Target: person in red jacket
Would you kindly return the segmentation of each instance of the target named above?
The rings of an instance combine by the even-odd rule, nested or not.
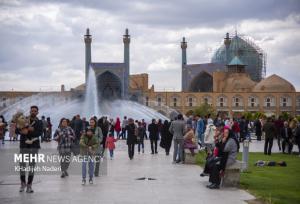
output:
[[[109,150],[110,154],[110,159],[112,160],[113,158],[115,146],[115,142],[119,139],[115,139],[113,135],[111,134],[109,134],[109,136],[106,140],[106,148]]]
[[[235,118],[234,120],[234,124],[233,122],[232,130],[236,138],[239,139],[240,137],[240,129],[239,124]]]
[[[121,124],[120,119],[121,118],[117,117],[115,125],[115,130],[117,134],[117,138],[119,139],[121,130]]]

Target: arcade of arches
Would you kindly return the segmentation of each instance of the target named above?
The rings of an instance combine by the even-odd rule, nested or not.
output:
[[[268,115],[279,115],[283,112],[287,112],[293,115],[300,115],[300,93],[295,92],[293,93],[274,93],[270,94],[266,93],[238,93],[240,94],[232,93],[199,93],[169,92],[148,92],[145,96],[146,100],[144,101],[144,105],[151,107],[157,110],[163,110],[162,107],[167,106],[185,114],[185,113],[190,112],[202,104],[206,103],[213,107],[216,112],[222,112],[228,115],[238,112],[264,112]]]

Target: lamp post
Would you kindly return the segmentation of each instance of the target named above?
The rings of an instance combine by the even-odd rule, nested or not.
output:
[[[242,160],[243,162],[242,171],[246,171],[248,168],[249,152],[249,140],[247,139],[243,141],[243,151]]]

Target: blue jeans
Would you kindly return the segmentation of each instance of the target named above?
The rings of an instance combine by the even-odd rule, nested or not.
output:
[[[200,140],[201,145],[204,145],[204,134],[199,134],[198,137],[199,142]]]
[[[85,179],[86,177],[86,166],[88,162],[88,170],[90,179],[93,178],[94,170],[94,163],[93,158],[86,155],[83,157],[82,168],[82,178]]]
[[[142,140],[138,142],[138,152],[140,152],[140,146],[142,146],[142,150],[144,150],[144,140]]]
[[[112,150],[109,150],[110,154],[110,157],[113,158],[114,152],[113,148]]]
[[[173,161],[175,162],[178,161],[182,161],[184,160],[184,156],[183,155],[184,151],[183,147],[184,141],[183,139],[174,139],[173,143],[174,145]]]

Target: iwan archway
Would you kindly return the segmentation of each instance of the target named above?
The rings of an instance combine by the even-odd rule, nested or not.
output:
[[[114,74],[108,71],[105,72],[97,76],[97,86],[99,101],[106,100],[111,100],[118,99],[122,98],[122,84],[120,78]]]

